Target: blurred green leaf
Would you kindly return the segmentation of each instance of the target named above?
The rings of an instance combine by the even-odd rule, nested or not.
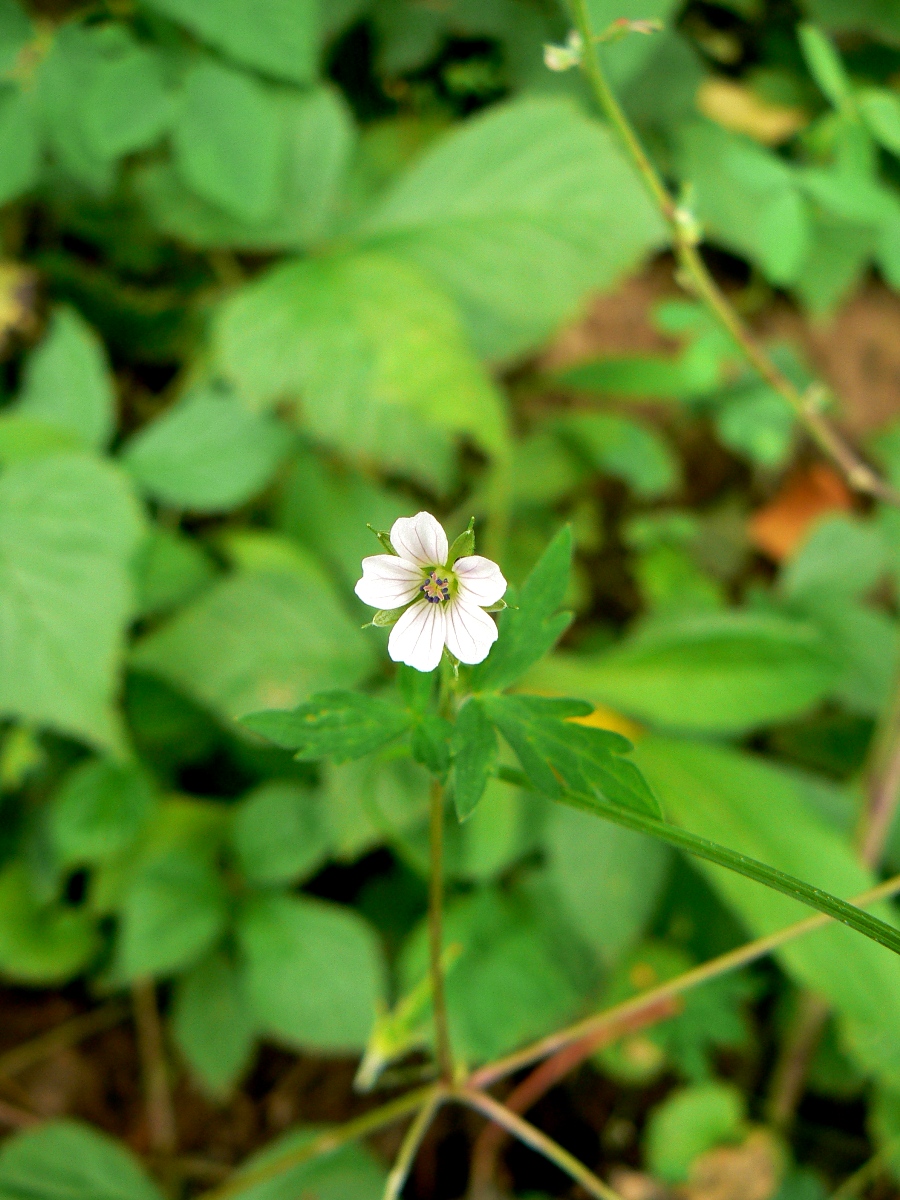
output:
[[[41,905],[35,897],[25,862],[19,861],[8,864],[0,874],[0,971],[14,980],[33,986],[64,983],[85,969],[98,952],[99,940],[93,919],[84,909],[54,903]]]
[[[737,732],[799,714],[830,691],[840,668],[823,634],[810,623],[734,610],[699,614],[649,625],[602,655],[559,654],[530,670],[526,681],[529,688],[583,695],[594,702],[612,705],[642,719],[685,730]]]
[[[133,843],[151,815],[155,798],[152,786],[146,775],[137,767],[105,760],[92,760],[77,766],[66,778],[53,799],[50,814],[51,835],[62,864],[67,867],[91,864],[113,857]]]
[[[240,573],[215,584],[169,622],[140,640],[133,654],[133,664],[164,679],[223,717],[238,718],[267,707],[295,705],[316,689],[354,685],[366,675],[374,654],[364,634],[345,612],[331,586],[313,562],[299,554],[293,570]]]
[[[154,616],[176,607],[190,600],[215,578],[215,570],[211,561],[197,542],[187,536],[162,526],[152,527],[141,542],[133,561],[133,569],[136,595],[135,610],[138,617]]]
[[[522,98],[474,118],[426,152],[361,225],[360,235],[372,244],[413,260],[439,279],[460,304],[479,353],[490,359],[506,359],[532,348],[575,312],[587,292],[607,288],[665,239],[664,230],[641,185],[604,128],[563,99]]]
[[[640,741],[634,755],[659,794],[665,812],[690,831],[747,854],[846,898],[871,887],[871,875],[858,863],[849,845],[807,807],[802,789],[790,773],[750,755],[719,747],[653,738]],[[797,981],[825,996],[841,1015],[844,1044],[867,1071],[885,1080],[900,1080],[900,1064],[894,1034],[900,1009],[900,960],[837,924],[826,929],[795,941],[776,952],[779,961]],[[701,864],[701,869],[754,935],[762,936],[801,918],[808,910],[794,900],[715,865]],[[872,914],[894,924],[891,907],[872,906]]]
[[[138,482],[152,497],[165,504],[202,512],[226,510],[237,507],[262,490],[290,449],[292,438],[286,426],[268,414],[254,413],[232,393],[211,388],[193,390],[130,440],[123,451],[123,463]]]
[[[41,133],[34,95],[27,90],[4,85],[0,91],[0,203],[6,204],[32,188],[38,181],[41,162]]]
[[[491,455],[506,455],[506,416],[500,396],[467,347],[452,304],[417,269],[394,258],[368,252],[291,262],[276,267],[239,291],[220,310],[215,329],[216,356],[225,374],[247,400],[259,405],[303,397],[303,421],[314,436],[362,461],[373,460],[390,469],[400,467],[431,485],[442,479],[440,447],[450,433],[467,434]]]
[[[381,949],[374,934],[361,917],[347,908],[307,898],[271,895],[250,899],[239,914],[238,931],[245,966],[247,985],[256,1020],[267,1033],[294,1046],[327,1052],[351,1052],[362,1049],[367,1041],[378,1003],[383,999],[384,985]]]
[[[797,31],[799,43],[807,66],[820,89],[836,108],[844,108],[852,103],[852,86],[843,63],[832,42],[821,30],[811,23],[799,24]]]
[[[452,790],[456,812],[460,821],[464,821],[470,817],[481,799],[496,762],[498,751],[497,739],[490,721],[480,700],[472,696],[459,711],[454,730],[454,770]]]
[[[174,114],[174,97],[167,88],[163,64],[158,53],[131,41],[121,46],[118,53],[105,58],[97,64],[83,100],[83,121],[86,135],[95,153],[102,159],[112,159],[152,145],[168,127]]]
[[[252,884],[263,885],[291,883],[311,874],[326,856],[329,846],[327,830],[323,822],[317,795],[309,789],[285,780],[270,780],[248,792],[234,808],[231,829],[231,841],[243,874]]]
[[[276,207],[286,149],[281,113],[272,95],[260,84],[247,75],[212,60],[198,60],[185,78],[173,132],[176,166],[186,182],[197,194],[240,219],[251,222],[268,218]]]
[[[68,732],[104,748],[121,747],[121,731],[111,706],[116,687],[125,627],[131,604],[127,565],[140,533],[140,515],[123,479],[114,468],[78,455],[61,455],[13,464],[0,477],[0,668],[0,710]]]
[[[671,491],[678,485],[680,472],[679,464],[663,438],[655,431],[631,419],[612,413],[580,413],[559,419],[557,427],[567,441],[571,442],[596,469],[623,479],[639,497],[654,498]]]
[[[721,1144],[739,1140],[744,1124],[744,1098],[734,1085],[718,1082],[709,1082],[688,1087],[672,1093],[651,1114],[646,1135],[647,1162],[654,1175],[668,1183],[686,1182],[692,1164],[699,1155]]]
[[[85,1124],[71,1120],[58,1120],[18,1133],[5,1142],[0,1152],[0,1192],[5,1200],[161,1200],[162,1194],[137,1159],[122,1143]]]
[[[145,0],[146,4],[187,27],[201,38],[239,62],[265,73],[300,84],[310,83],[315,75],[318,49],[318,6],[311,0]]]
[[[175,1038],[192,1071],[207,1091],[215,1098],[226,1096],[251,1060],[255,1039],[255,1029],[242,978],[232,962],[222,953],[215,953],[204,959],[180,977],[176,984],[172,1017],[172,1026]]]
[[[294,1200],[299,1196],[309,1196],[321,1200],[381,1200],[387,1180],[385,1169],[363,1146],[351,1143],[331,1152],[274,1174],[264,1181],[240,1187],[242,1175],[265,1169],[280,1158],[300,1149],[320,1132],[313,1129],[295,1129],[276,1139],[260,1151],[250,1156],[234,1176],[237,1200]]]
[[[26,361],[22,385],[15,410],[21,416],[44,421],[76,435],[85,446],[100,449],[108,443],[115,427],[115,396],[112,376],[103,343],[75,309],[65,306],[54,311],[47,335]]]
[[[122,904],[120,946],[121,972],[129,979],[172,974],[193,963],[212,946],[225,927],[227,916],[227,897],[222,880],[204,856],[184,848],[173,848],[141,865],[127,888]]]

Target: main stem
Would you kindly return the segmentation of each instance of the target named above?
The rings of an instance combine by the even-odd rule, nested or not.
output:
[[[609,85],[598,55],[586,0],[571,0],[574,19],[582,41],[582,65],[598,104],[614,129],[653,201],[668,225],[681,270],[681,282],[703,302],[727,331],[762,378],[789,403],[823,452],[836,463],[853,487],[860,491],[894,504],[900,504],[900,495],[885,483],[842,438],[816,407],[817,394],[813,388],[804,394],[785,376],[757,342],[707,269],[697,247],[697,229],[691,215],[681,210],[654,166]]]
[[[428,922],[430,963],[436,1052],[442,1078],[449,1083],[453,1082],[454,1070],[449,1031],[443,963],[443,848],[444,792],[439,780],[433,778],[430,791],[430,866]]]

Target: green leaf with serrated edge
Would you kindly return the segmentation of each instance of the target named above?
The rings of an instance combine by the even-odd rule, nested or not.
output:
[[[408,729],[411,722],[408,714],[393,704],[375,697],[347,691],[331,691],[314,695],[309,702],[289,711],[257,712],[240,719],[242,724],[286,749],[295,750],[297,758],[309,760],[326,757],[336,762],[344,762],[369,754],[397,737]]]
[[[635,765],[621,756],[631,750],[631,743],[621,735],[594,727],[575,724],[559,717],[588,715],[592,707],[582,702],[518,695],[484,696],[483,702],[488,715],[515,751],[524,769],[536,787],[557,800],[566,788],[588,795],[598,794],[613,802],[656,817],[660,812],[656,799]]]
[[[454,769],[452,793],[458,818],[463,821],[470,817],[481,799],[488,781],[494,770],[498,752],[497,739],[491,722],[478,698],[470,697],[459,711],[454,732]]]
[[[571,566],[572,540],[570,527],[563,527],[544,552],[521,589],[516,608],[510,607],[498,619],[499,638],[485,662],[475,667],[471,675],[472,691],[500,690],[510,685],[550,650],[571,622],[572,613],[560,612],[567,590]]]
[[[234,963],[222,952],[207,957],[178,979],[175,990],[172,1020],[172,1028],[177,1044],[194,1074],[209,1093],[218,1098],[226,1095],[248,1065],[252,1056],[255,1038],[255,1027],[243,980]]]
[[[0,1148],[0,1195],[6,1200],[162,1200],[162,1194],[146,1173],[140,1163],[122,1143],[87,1125],[69,1119],[50,1122],[14,1135]]]
[[[589,812],[631,829],[646,833],[699,858],[725,867],[804,903],[830,916],[900,955],[900,932],[886,923],[822,890],[774,868],[716,843],[689,833],[677,826],[597,797],[563,790],[552,798],[578,809]],[[527,773],[501,767],[497,774],[506,781],[521,787],[534,786]]]

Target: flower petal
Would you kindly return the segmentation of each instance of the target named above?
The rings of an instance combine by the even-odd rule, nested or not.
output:
[[[484,606],[496,603],[504,594],[508,585],[496,563],[482,556],[474,555],[461,558],[453,565],[453,570],[458,580],[460,597],[473,605]]]
[[[363,575],[354,588],[358,597],[366,604],[379,609],[392,609],[407,603],[419,594],[423,581],[423,573],[420,567],[394,555],[375,555],[362,560]]]
[[[400,518],[394,522],[390,534],[391,542],[399,556],[420,566],[435,566],[445,564],[449,553],[448,539],[443,529],[436,519],[429,513],[423,511],[410,518]]]
[[[388,644],[388,652],[393,661],[402,662],[422,672],[430,672],[437,667],[441,659],[445,640],[446,624],[444,605],[431,603],[424,599],[406,609],[392,629]]]
[[[481,662],[486,658],[493,643],[498,637],[497,627],[491,617],[475,604],[468,603],[459,595],[447,605],[446,620],[446,643],[449,650],[463,663],[474,664]]]

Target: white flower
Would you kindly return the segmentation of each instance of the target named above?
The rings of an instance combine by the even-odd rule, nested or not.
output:
[[[391,629],[388,649],[391,658],[426,673],[438,666],[445,646],[461,662],[472,665],[483,661],[498,635],[495,623],[483,609],[500,601],[508,586],[496,563],[479,555],[467,555],[448,565],[449,545],[444,529],[430,513],[420,511],[415,517],[397,519],[389,534],[396,555],[385,554],[368,557],[362,561],[363,574],[354,591],[365,604],[385,611],[409,605]]]

